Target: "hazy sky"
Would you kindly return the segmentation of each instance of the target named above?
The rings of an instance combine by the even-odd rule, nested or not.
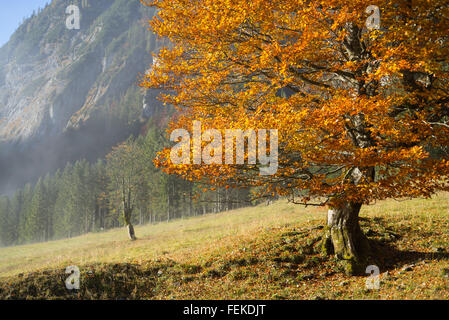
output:
[[[37,11],[38,7],[43,8],[45,4],[51,2],[51,0],[0,0],[0,47],[8,41],[10,37],[21,23],[23,18],[31,16],[33,9]]]

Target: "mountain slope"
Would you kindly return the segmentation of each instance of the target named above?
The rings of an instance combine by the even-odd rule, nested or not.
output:
[[[109,147],[139,130],[138,119],[142,112],[143,104],[158,105],[156,100],[144,102],[145,93],[137,85],[138,76],[151,66],[153,53],[161,44],[145,23],[154,15],[154,9],[145,7],[137,0],[102,0],[88,1],[88,6],[81,7],[81,30],[69,30],[66,26],[66,8],[70,2],[63,0],[54,0],[38,14],[27,19],[18,29],[7,44],[0,49],[0,168],[4,176],[0,177],[0,192],[10,189],[76,159],[86,156],[95,159],[103,154]],[[153,93],[149,95],[153,98],[158,94]]]

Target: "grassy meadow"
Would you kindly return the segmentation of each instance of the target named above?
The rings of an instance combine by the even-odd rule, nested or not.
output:
[[[380,289],[368,290],[365,285],[367,276],[352,277],[344,275],[336,259],[320,256],[318,245],[326,215],[325,208],[306,208],[281,200],[269,206],[265,205],[152,225],[136,227],[137,242],[129,242],[125,228],[101,233],[95,233],[71,239],[0,249],[0,298],[7,299],[195,299],[449,299],[449,194],[444,193],[429,199],[419,199],[403,201],[390,200],[363,207],[361,224],[366,234],[378,243],[384,257],[381,268]],[[72,293],[65,288],[65,267],[77,265],[81,272],[81,289]]]

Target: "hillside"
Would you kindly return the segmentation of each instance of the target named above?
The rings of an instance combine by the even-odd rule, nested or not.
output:
[[[384,256],[380,290],[368,290],[365,286],[366,277],[346,277],[335,260],[322,257],[315,251],[325,217],[325,209],[305,208],[279,201],[270,206],[260,206],[136,228],[137,242],[128,242],[124,228],[55,242],[0,249],[0,298],[18,298],[137,299],[449,299],[449,194],[441,194],[430,200],[385,201],[362,209],[362,227],[371,239],[376,240]],[[81,289],[77,294],[65,290],[64,281],[67,277],[63,270],[69,265],[78,265],[81,271]]]
[[[2,125],[0,129],[0,141],[26,140],[32,138],[43,137],[47,134],[58,134],[68,127],[75,127],[86,121],[94,110],[106,104],[106,100],[118,102],[136,82],[139,73],[143,73],[151,64],[151,53],[156,47],[156,37],[145,27],[145,21],[151,18],[154,13],[152,9],[141,5],[139,1],[111,0],[90,1],[88,7],[80,7],[81,15],[81,28],[77,30],[70,30],[65,26],[67,1],[55,0],[40,13],[26,20],[14,34],[9,42],[0,49],[0,114],[2,118]]]
[[[67,161],[74,161],[84,157],[94,161],[105,154],[110,147],[126,139],[130,134],[139,132],[139,121],[144,105],[151,109],[159,106],[155,92],[145,92],[137,86],[139,74],[143,74],[152,64],[152,53],[160,47],[160,41],[148,28],[147,22],[154,14],[154,9],[142,5],[139,0],[103,0],[87,1],[88,5],[81,6],[81,1],[72,2],[79,5],[81,17],[80,30],[69,30],[66,26],[68,1],[54,0],[41,11],[25,20],[12,36],[9,42],[0,48],[0,170],[0,193],[12,191],[19,186],[64,166]],[[156,114],[153,109],[149,111],[152,116]]]

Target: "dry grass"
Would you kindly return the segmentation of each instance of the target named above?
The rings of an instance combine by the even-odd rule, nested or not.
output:
[[[367,290],[365,286],[366,277],[349,277],[342,274],[339,266],[334,259],[322,257],[312,246],[313,242],[321,233],[319,226],[324,224],[325,213],[323,209],[305,208],[280,201],[271,206],[264,206],[135,228],[139,241],[129,242],[123,229],[66,240],[11,248],[0,249],[0,273],[4,280],[0,284],[0,298],[61,298],[100,299],[123,298],[146,299],[400,299],[449,299],[449,194],[441,194],[433,199],[418,199],[401,202],[391,200],[364,207],[362,213],[364,231],[381,244],[380,249],[385,251],[385,263],[382,268],[381,285],[380,290]],[[74,296],[66,292],[63,281],[66,277],[63,270],[70,265],[78,265],[82,273],[82,289]],[[412,265],[408,271],[402,271],[404,265]]]
[[[289,225],[300,224],[311,219],[317,221],[323,219],[323,211],[310,211],[298,206],[290,205],[283,201],[270,206],[261,206],[253,208],[248,208],[217,214],[213,214],[165,223],[136,227],[136,234],[139,240],[134,242],[129,241],[125,229],[116,229],[102,233],[94,233],[71,239],[21,246],[0,249],[0,278],[50,268],[61,268],[71,265],[81,265],[98,262],[103,263],[139,262],[160,257],[184,260],[193,254],[206,253],[217,248],[232,247],[236,241],[252,239],[259,232],[268,228]]]

